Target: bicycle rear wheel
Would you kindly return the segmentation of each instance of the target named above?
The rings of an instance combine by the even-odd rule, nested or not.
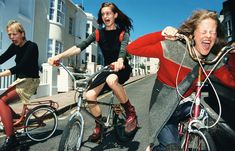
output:
[[[51,137],[54,133],[57,128],[58,124],[58,120],[54,109],[49,106],[45,105],[41,105],[34,108],[27,114],[26,119],[24,124],[25,126],[24,130],[27,136],[31,139],[35,141],[43,141]]]
[[[68,121],[68,122],[62,134],[61,139],[59,145],[59,151],[76,151],[80,150],[80,146],[81,148],[83,134],[82,133],[82,125],[80,120],[75,117]]]
[[[204,130],[205,131],[191,132],[188,134],[188,146],[187,151],[216,151],[216,147],[214,142],[211,136],[208,131]],[[184,135],[181,140],[181,148],[183,149],[185,147],[186,141],[186,135]]]

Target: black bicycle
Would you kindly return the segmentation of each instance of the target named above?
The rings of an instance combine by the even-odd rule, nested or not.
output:
[[[111,66],[106,66],[104,67],[100,70],[91,75],[84,73],[72,73],[61,63],[60,62],[60,66],[62,66],[68,73],[72,78],[74,82],[74,87],[79,96],[76,97],[76,101],[77,105],[76,110],[71,116],[63,132],[59,145],[59,151],[70,150],[80,150],[82,143],[84,131],[85,122],[83,121],[85,120],[81,112],[81,110],[85,111],[88,115],[102,125],[101,136],[101,143],[105,135],[106,130],[110,128],[114,128],[116,135],[118,140],[124,142],[130,140],[134,137],[136,130],[128,134],[126,134],[124,128],[125,130],[124,124],[125,126],[125,118],[126,116],[124,110],[119,103],[114,103],[114,94],[112,93],[111,97],[109,101],[110,102],[105,102],[97,101],[97,104],[102,105],[108,109],[106,114],[103,115],[108,115],[102,119],[98,119],[94,116],[88,111],[88,104],[91,103],[83,98],[84,93],[88,88],[91,84],[94,78],[98,75],[103,72],[113,72],[111,68]],[[79,78],[79,80],[78,81],[75,77]]]

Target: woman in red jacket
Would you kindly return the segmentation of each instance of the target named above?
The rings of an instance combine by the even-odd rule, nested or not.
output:
[[[137,39],[127,46],[128,53],[139,56],[160,58],[160,66],[152,92],[152,94],[149,111],[150,125],[150,142],[157,146],[158,150],[167,150],[168,146],[174,147],[173,151],[179,150],[179,141],[176,139],[178,134],[177,131],[177,127],[168,129],[174,138],[168,142],[161,139],[165,137],[159,137],[165,127],[164,127],[175,110],[179,102],[182,98],[176,88],[182,86],[180,93],[185,97],[189,96],[195,89],[196,73],[193,69],[196,71],[198,63],[191,58],[189,54],[184,55],[185,51],[187,51],[183,41],[177,38],[176,34],[178,33],[186,35],[192,42],[192,46],[195,51],[196,55],[200,58],[212,60],[215,56],[212,52],[220,50],[224,45],[224,35],[216,13],[211,11],[203,10],[198,10],[193,13],[191,17],[182,24],[178,30],[172,27],[166,27],[163,31],[151,33]],[[219,64],[213,74],[221,83],[234,89],[235,89],[235,54],[230,52],[228,62]],[[206,72],[208,72],[212,69],[213,65],[205,65]],[[148,147],[147,150],[150,150],[154,147]]]

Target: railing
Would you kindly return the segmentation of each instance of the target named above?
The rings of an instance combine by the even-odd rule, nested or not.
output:
[[[15,75],[12,75],[10,76],[1,77],[0,80],[0,90],[3,89],[5,89],[14,82],[16,78]],[[5,71],[5,69],[0,69],[0,72]]]

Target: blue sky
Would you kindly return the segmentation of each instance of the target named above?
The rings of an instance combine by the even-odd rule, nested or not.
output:
[[[164,29],[164,27],[169,26],[179,27],[181,23],[191,15],[194,10],[201,9],[207,9],[215,11],[219,13],[222,8],[222,4],[223,0],[111,0],[108,2],[114,2],[119,8],[121,10],[133,20],[134,29],[131,33],[131,40],[134,40],[142,35],[152,32],[157,31]],[[82,2],[86,12],[92,13],[96,17],[101,4],[107,1],[101,0],[73,0],[73,2],[77,4]]]

